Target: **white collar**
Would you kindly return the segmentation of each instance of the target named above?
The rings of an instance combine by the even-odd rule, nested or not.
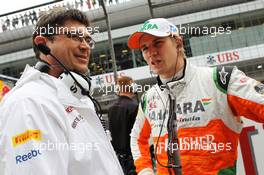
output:
[[[183,75],[183,72],[184,68],[183,68],[177,72],[173,77],[167,78],[161,78],[160,76],[160,79],[162,83],[162,84],[166,84],[168,82],[174,80],[172,79],[176,80],[180,79]]]

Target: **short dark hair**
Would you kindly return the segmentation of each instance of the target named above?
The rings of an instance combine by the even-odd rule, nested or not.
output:
[[[41,29],[45,29],[46,32],[49,29],[58,27],[62,27],[65,23],[65,22],[70,20],[77,21],[86,26],[87,27],[91,26],[90,25],[90,23],[86,15],[82,12],[76,9],[56,8],[55,8],[42,15],[38,21],[35,27],[32,38],[33,44],[33,48],[36,56],[39,60],[40,52],[37,48],[36,44],[34,42],[35,37],[41,35],[45,36],[52,40],[53,38],[53,36],[49,34],[52,32],[47,32],[44,34],[43,35]]]
[[[133,83],[133,79],[131,77],[127,76],[122,76],[117,79],[117,83],[119,86],[119,92],[127,92],[132,93],[133,91],[131,84]]]

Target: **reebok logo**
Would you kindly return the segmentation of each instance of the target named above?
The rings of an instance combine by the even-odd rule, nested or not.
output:
[[[31,150],[30,152],[25,154],[19,155],[17,155],[15,159],[16,159],[16,164],[22,163],[28,161],[30,159],[37,157],[39,155],[41,155],[40,150]]]

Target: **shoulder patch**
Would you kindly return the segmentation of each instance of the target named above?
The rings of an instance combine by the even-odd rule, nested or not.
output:
[[[264,84],[260,83],[255,86],[254,87],[255,91],[260,94],[263,95],[264,95]]]
[[[220,91],[224,93],[227,93],[228,86],[232,72],[234,68],[235,67],[227,66],[216,66],[214,69],[213,73],[213,77],[215,84]]]

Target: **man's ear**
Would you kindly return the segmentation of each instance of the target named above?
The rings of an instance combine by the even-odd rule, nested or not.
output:
[[[179,49],[183,47],[183,40],[181,36],[177,36],[176,38],[175,36],[176,48]]]
[[[39,36],[41,35],[37,36],[36,36],[34,40],[34,42],[36,45],[41,44],[42,44],[46,45],[47,39],[43,36]]]

